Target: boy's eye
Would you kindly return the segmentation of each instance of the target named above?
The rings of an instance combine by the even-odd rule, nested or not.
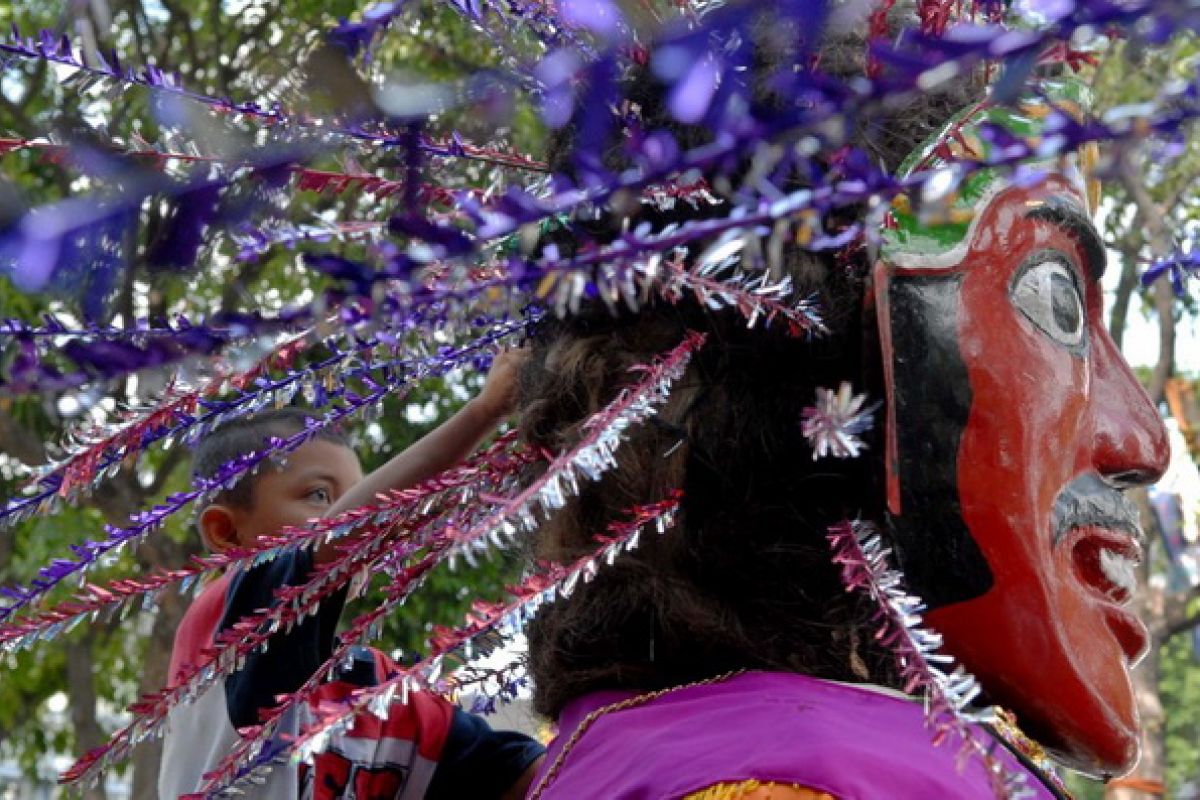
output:
[[[331,494],[327,488],[316,488],[307,493],[306,498],[316,503],[327,505],[332,504],[332,499]]]

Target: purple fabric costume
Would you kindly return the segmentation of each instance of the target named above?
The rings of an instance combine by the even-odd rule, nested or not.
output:
[[[934,747],[921,704],[870,690],[787,673],[756,672],[739,675],[721,683],[678,690],[645,705],[601,715],[567,755],[561,770],[542,796],[543,800],[675,800],[719,783],[754,780],[793,784],[829,793],[840,800],[939,800],[943,799],[996,800],[980,760],[970,757],[961,772],[956,765],[958,739]],[[542,772],[556,759],[564,742],[591,711],[633,695],[627,692],[605,691],[581,697],[568,705],[559,720],[560,735],[551,745]],[[1060,797],[998,742],[996,751],[1013,772],[1027,774],[1026,784],[1038,800]],[[991,735],[977,728],[979,737]]]

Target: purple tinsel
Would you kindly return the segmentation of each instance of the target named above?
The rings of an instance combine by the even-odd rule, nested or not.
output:
[[[248,473],[299,448],[313,437],[318,430],[341,423],[359,412],[372,408],[392,393],[408,388],[417,380],[443,374],[472,361],[480,352],[525,329],[527,321],[520,320],[508,323],[461,347],[449,348],[417,364],[403,374],[390,367],[378,382],[365,371],[360,377],[370,390],[362,396],[343,385],[332,390],[342,404],[316,419],[307,421],[305,429],[287,437],[270,439],[262,449],[229,462],[213,478],[196,480],[190,490],[169,495],[164,502],[131,518],[133,524],[122,528],[106,526],[106,540],[86,542],[71,547],[77,556],[75,560],[57,559],[39,572],[28,588],[0,586],[0,593],[12,602],[0,609],[0,623],[7,621],[13,614],[39,600],[63,579],[86,572],[103,556],[115,554],[132,543],[138,542],[160,526],[166,518],[188,506],[191,502],[231,486]],[[238,409],[243,413],[261,408],[260,404],[252,409]]]

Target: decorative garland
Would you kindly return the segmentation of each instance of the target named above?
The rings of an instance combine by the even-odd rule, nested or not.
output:
[[[352,623],[340,646],[344,649],[373,634],[384,616],[407,597],[434,566],[459,556],[469,560],[493,547],[502,547],[519,532],[528,532],[537,526],[537,514],[548,515],[563,505],[582,480],[594,480],[617,464],[613,455],[628,428],[647,418],[665,401],[672,382],[681,376],[692,353],[702,345],[704,336],[689,332],[682,343],[659,359],[635,371],[643,373],[638,383],[622,391],[617,398],[588,422],[580,442],[554,459],[537,479],[491,510],[478,494],[475,506],[454,499],[449,519],[438,513],[423,513],[423,524],[407,526],[409,533],[398,541],[400,563],[423,549],[429,552],[415,565],[404,566],[387,587],[388,600]],[[106,767],[127,756],[134,743],[159,731],[171,706],[190,699],[238,666],[246,655],[266,645],[274,631],[314,614],[320,603],[357,575],[370,575],[383,566],[382,562],[392,556],[386,538],[398,520],[374,507],[362,517],[359,544],[341,552],[333,561],[320,567],[306,584],[279,589],[272,607],[241,619],[218,636],[203,663],[192,666],[176,686],[144,699],[133,708],[138,717],[105,745],[88,753],[62,777],[65,782],[94,781]],[[289,707],[311,693],[328,670],[322,669],[286,702]],[[237,750],[241,754],[270,736],[276,726],[267,722]],[[424,498],[430,491],[424,488],[415,494],[398,493],[405,502]],[[49,628],[35,628],[35,632],[61,630],[64,623],[52,615]],[[34,632],[18,627],[11,640],[23,642]],[[463,525],[455,513],[464,506],[471,523]],[[344,653],[340,649],[326,666],[335,665]],[[271,720],[278,721],[283,705],[271,712]]]
[[[61,783],[95,783],[107,768],[125,759],[139,742],[161,733],[171,707],[191,701],[229,674],[237,670],[247,655],[266,646],[276,630],[285,629],[317,612],[320,604],[358,575],[370,574],[389,549],[388,537],[398,530],[409,532],[399,538],[399,547],[413,548],[412,540],[424,526],[459,508],[464,500],[477,499],[478,493],[495,483],[497,488],[528,462],[529,456],[507,457],[512,441],[503,438],[484,453],[455,468],[416,487],[392,493],[390,500],[352,510],[337,518],[319,523],[315,529],[295,529],[305,541],[288,546],[314,545],[331,536],[340,538],[354,532],[361,537],[357,545],[343,548],[333,561],[317,568],[305,584],[279,588],[272,606],[242,619],[216,636],[199,663],[188,665],[172,686],[143,697],[129,708],[135,720],[112,735],[107,743],[88,752],[61,776]],[[254,561],[274,555],[279,548],[267,541],[254,556]],[[230,559],[229,566],[246,561],[240,557]],[[326,670],[318,670],[313,677],[323,676]],[[346,637],[354,636],[353,625]]]
[[[458,685],[453,676],[441,677],[446,662],[453,659],[465,664],[478,655],[483,656],[521,632],[540,607],[560,597],[568,598],[580,581],[589,582],[603,564],[611,565],[620,554],[636,549],[642,533],[651,526],[660,534],[671,528],[681,495],[678,491],[664,501],[631,508],[626,521],[611,524],[607,535],[597,536],[599,548],[567,565],[549,564],[507,591],[516,599],[507,603],[476,603],[463,626],[455,629],[436,629],[430,640],[430,652],[421,660],[379,684],[359,690],[342,708],[320,709],[320,717],[287,743],[267,738],[275,729],[266,726],[243,739],[210,776],[202,791],[203,797],[220,797],[242,793],[238,786],[262,774],[290,752],[305,761],[326,748],[330,736],[347,729],[357,715],[369,711],[383,718],[392,702],[406,702],[410,692],[427,689],[445,693]],[[316,687],[315,679],[272,712],[275,719]],[[343,653],[335,653],[326,665],[334,664]]]
[[[973,711],[969,705],[981,691],[976,680],[960,666],[948,671],[952,658],[937,652],[943,643],[940,635],[920,627],[923,605],[920,599],[906,593],[902,576],[889,565],[889,552],[872,523],[861,521],[846,521],[830,527],[827,538],[834,552],[834,562],[841,566],[842,580],[848,591],[859,591],[870,597],[878,605],[873,619],[878,626],[875,638],[893,652],[905,694],[921,693],[925,698],[926,718],[935,746],[958,739],[961,753],[980,758],[998,798],[1021,797],[1026,787],[1024,774],[1009,771],[969,722],[991,722],[993,713]]]
[[[0,625],[0,650],[12,652],[67,632],[85,619],[99,615],[116,616],[138,599],[143,609],[153,606],[158,595],[176,583],[181,593],[201,584],[202,580],[224,570],[253,567],[272,560],[286,550],[314,547],[344,538],[349,534],[368,528],[379,531],[398,524],[397,515],[421,504],[434,496],[469,485],[484,475],[507,475],[535,459],[530,453],[514,448],[515,431],[503,436],[487,451],[461,466],[410,489],[388,492],[380,502],[349,510],[335,517],[322,519],[307,526],[287,526],[274,534],[261,537],[253,546],[233,548],[222,553],[204,556],[193,556],[189,564],[179,569],[155,573],[136,579],[121,579],[102,587],[88,582],[71,599],[48,609]]]
[[[362,411],[372,408],[394,392],[405,389],[415,381],[443,374],[471,360],[482,350],[523,328],[523,323],[516,323],[461,347],[416,364],[412,374],[403,376],[391,375],[389,381],[381,384],[371,380],[372,390],[362,396],[344,388],[338,390],[341,407],[332,409],[303,430],[281,439],[267,440],[263,449],[228,462],[213,478],[196,480],[192,489],[168,496],[164,502],[133,517],[131,525],[121,528],[106,526],[107,539],[72,546],[76,559],[59,559],[41,569],[28,588],[0,586],[0,593],[11,601],[0,609],[0,626],[12,618],[13,614],[39,600],[66,578],[86,573],[104,556],[115,555],[125,548],[138,542],[162,525],[165,520],[205,495],[222,490],[253,470],[294,451],[307,442],[321,429],[338,424]]]
[[[139,69],[123,67],[114,52],[107,59],[97,52],[98,64],[88,64],[81,54],[77,54],[67,36],[58,36],[48,30],[41,30],[37,36],[24,37],[14,25],[5,39],[0,39],[0,55],[65,65],[77,71],[63,82],[81,93],[103,82],[113,82],[126,86],[137,86],[181,97],[204,105],[217,112],[244,116],[266,124],[291,126],[320,135],[333,135],[380,146],[407,146],[407,134],[384,129],[372,130],[364,125],[341,125],[286,109],[278,104],[268,107],[252,101],[240,101],[207,95],[184,88],[178,76],[152,65]],[[441,158],[458,158],[477,161],[491,165],[533,171],[545,171],[545,166],[528,157],[464,142],[456,133],[445,139],[432,139],[421,135],[415,145],[422,152]]]

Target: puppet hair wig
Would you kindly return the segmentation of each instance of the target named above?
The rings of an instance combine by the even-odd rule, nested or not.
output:
[[[568,560],[594,549],[592,537],[631,505],[661,500],[672,488],[684,489],[682,511],[673,530],[650,540],[563,600],[544,607],[529,630],[535,708],[554,718],[570,699],[598,689],[654,690],[741,668],[793,671],[836,680],[894,683],[890,655],[877,650],[869,633],[870,602],[844,590],[824,537],[828,525],[845,517],[881,515],[883,469],[877,458],[816,461],[800,429],[801,410],[812,403],[817,387],[835,387],[845,379],[868,391],[881,385],[872,319],[864,305],[866,256],[790,249],[777,267],[793,278],[799,298],[814,292],[830,332],[823,337],[793,338],[777,328],[751,330],[736,312],[708,310],[694,300],[652,301],[637,311],[614,314],[598,304],[562,320],[547,320],[537,329],[521,385],[521,428],[529,443],[555,451],[576,439],[582,422],[609,402],[630,378],[629,369],[678,344],[690,328],[709,334],[656,420],[636,430],[618,452],[619,468],[584,489],[538,533],[536,557]],[[946,93],[918,96],[905,108],[882,109],[847,141],[893,170],[915,146],[981,91],[971,80]],[[666,122],[652,81],[645,76],[629,82],[627,97],[639,105],[646,129],[669,129],[684,148],[706,141],[706,132]],[[820,69],[842,78],[862,73],[865,49],[862,39],[841,39],[820,51]],[[555,243],[565,248],[613,237],[622,222],[611,215],[573,227]],[[680,204],[673,211],[642,213],[636,218],[660,226],[703,215]],[[571,133],[568,129],[555,141],[555,169],[570,171]],[[609,167],[621,167],[619,146],[609,151]],[[865,214],[850,208],[843,225]],[[804,179],[792,175],[788,188],[802,187]]]

